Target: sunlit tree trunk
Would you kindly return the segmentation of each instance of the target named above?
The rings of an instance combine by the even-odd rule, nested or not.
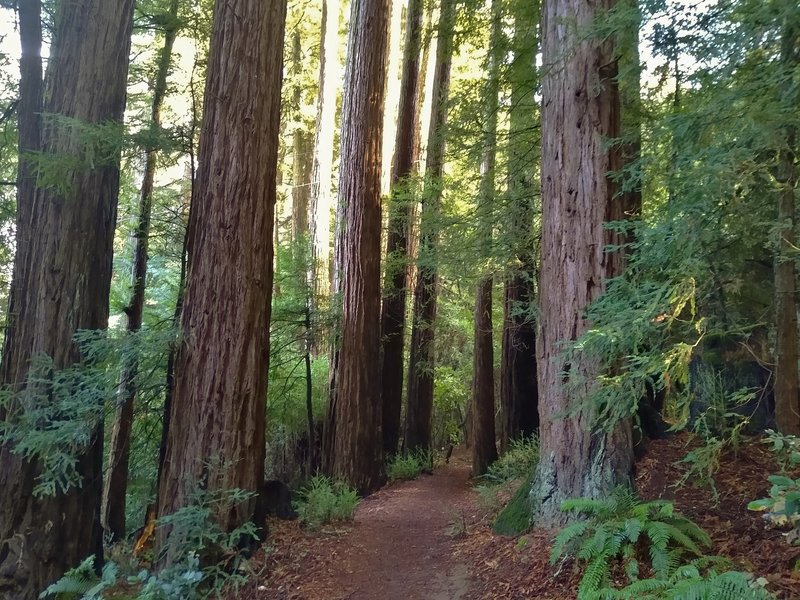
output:
[[[508,202],[508,233],[513,249],[513,264],[506,274],[504,294],[504,319],[500,378],[500,398],[502,417],[501,447],[504,452],[512,439],[532,434],[538,429],[538,393],[536,371],[536,324],[531,307],[535,302],[536,254],[534,231],[535,208],[534,199],[538,194],[533,181],[535,168],[532,163],[531,148],[536,148],[539,140],[530,133],[536,131],[537,107],[535,92],[538,82],[538,75],[535,62],[539,47],[539,4],[537,0],[535,9],[525,8],[536,16],[534,22],[527,16],[516,15],[513,39],[514,57],[509,69],[511,84],[507,170]]]
[[[56,369],[67,367],[84,359],[72,336],[79,330],[107,328],[114,232],[119,182],[119,153],[112,153],[105,162],[82,165],[62,175],[59,187],[36,188],[25,173],[25,185],[20,187],[30,198],[21,198],[17,226],[19,244],[13,282],[14,314],[10,316],[2,368],[3,383],[20,394],[21,403],[14,403],[6,416],[45,399],[50,392],[48,381],[27,382],[32,359],[38,355],[48,355]],[[102,453],[102,408],[97,406],[98,418],[87,448],[76,457],[81,486],[43,498],[31,494],[41,469],[40,464],[21,459],[8,444],[0,452],[0,596],[13,599],[36,599],[44,587],[91,553],[102,559],[100,516]],[[89,126],[122,122],[124,107],[134,0],[111,2],[83,0],[63,4],[58,12],[49,63],[42,111],[49,115],[41,131],[41,148],[46,157],[84,156],[87,140],[61,119],[69,118]],[[25,76],[27,93],[36,93],[40,39],[37,3],[22,2]],[[26,113],[25,146],[34,141],[36,124]],[[42,101],[27,96],[26,108]]]
[[[384,449],[387,455],[396,452],[399,440],[403,381],[403,351],[404,347],[408,274],[409,242],[411,222],[412,190],[408,177],[413,174],[418,148],[416,123],[419,103],[420,55],[422,35],[423,0],[410,0],[407,16],[398,118],[392,174],[392,194],[389,201],[389,215],[387,239],[385,278],[381,319],[382,361],[382,400]]]
[[[472,397],[472,476],[484,475],[489,465],[498,458],[495,438],[494,363],[492,308],[493,273],[481,273],[477,288],[474,321],[474,343]],[[492,212],[495,196],[495,177],[497,132],[499,99],[499,70],[502,59],[501,36],[501,17],[499,0],[493,0],[492,6],[490,42],[485,91],[483,146],[480,170],[481,176],[477,206],[478,226],[478,244],[484,262],[492,260],[493,218]]]
[[[562,345],[578,338],[589,326],[584,316],[589,305],[604,292],[606,278],[616,275],[605,249],[607,239],[604,225],[615,190],[606,174],[619,168],[619,159],[607,147],[607,140],[620,136],[620,106],[613,39],[579,38],[575,33],[593,25],[600,12],[612,8],[613,0],[590,4],[580,0],[545,0],[543,13],[542,168],[543,214],[541,285],[539,289],[541,330],[537,345],[540,409],[540,459],[531,493],[535,522],[545,527],[559,525],[568,518],[559,508],[564,499],[578,497],[605,498],[618,484],[631,484],[632,450],[630,422],[618,422],[609,434],[595,429],[591,407],[576,408],[592,389],[599,367],[593,359],[577,354],[567,363]]]
[[[308,133],[304,130],[302,121],[298,115],[297,122],[293,123],[294,130],[292,136],[293,141],[292,160],[293,164],[292,173],[292,238],[295,243],[301,242],[309,233],[309,206],[311,170],[312,166],[311,161],[312,152]],[[298,79],[302,76],[303,67],[302,62],[303,58],[300,33],[298,29],[293,33],[292,43],[293,47],[292,58],[292,65],[295,75]],[[302,101],[302,87],[298,84],[295,89],[294,104],[298,111]]]
[[[101,519],[104,530],[116,541],[125,537],[125,512],[134,399],[136,395],[136,378],[138,370],[137,349],[127,352],[123,358],[114,424],[111,433],[108,464],[104,482]],[[158,150],[154,147],[147,149],[140,195],[138,220],[134,236],[134,243],[131,296],[124,310],[127,318],[126,331],[133,335],[140,330],[142,325],[148,262],[148,251],[155,173],[157,168]],[[150,127],[152,135],[157,135],[161,124],[161,111],[166,93],[174,43],[178,32],[178,0],[172,0],[165,17],[164,43],[159,56],[153,89]]]
[[[200,146],[200,162],[193,193],[188,234],[188,272],[181,321],[182,336],[176,359],[175,382],[165,460],[158,493],[159,514],[168,515],[189,504],[200,483],[209,491],[237,489],[258,492],[263,484],[265,448],[265,404],[269,358],[269,327],[273,272],[273,232],[277,166],[283,43],[286,7],[283,0],[218,0],[215,7]],[[223,528],[233,529],[253,517],[254,500],[240,505],[217,507],[216,519]]]
[[[425,188],[423,192],[417,279],[415,284],[413,318],[408,377],[408,401],[405,421],[404,450],[411,451],[419,448],[426,449],[431,446],[431,417],[433,405],[433,374],[435,362],[434,329],[437,307],[438,268],[436,255],[441,197],[441,180],[443,174],[448,103],[453,47],[454,0],[442,0],[438,31],[438,38],[431,101],[432,106],[426,157]]]
[[[325,435],[329,452],[327,470],[333,476],[344,480],[363,494],[376,490],[382,483],[383,444],[381,424],[379,338],[380,327],[381,155],[389,9],[388,0],[353,0],[351,10],[342,122],[339,204],[342,217],[337,224],[336,268],[340,278],[341,316],[338,357],[335,361],[334,391],[328,410]]]
[[[339,86],[340,77],[339,52],[339,20],[340,4],[339,0],[322,0],[322,27],[320,45],[320,70],[317,106],[317,117],[312,170],[312,182],[310,224],[312,244],[314,300],[324,300],[330,295],[331,271],[330,253],[331,249],[330,228],[332,205],[331,199],[337,90]]]

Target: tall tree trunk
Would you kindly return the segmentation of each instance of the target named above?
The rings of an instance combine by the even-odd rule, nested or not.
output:
[[[39,354],[49,356],[57,370],[82,361],[82,355],[72,338],[77,330],[106,328],[119,177],[119,154],[100,164],[82,166],[64,174],[62,187],[36,188],[30,180],[24,189],[34,197],[21,201],[16,231],[20,240],[13,281],[14,313],[7,335],[2,370],[4,383],[19,394],[23,404],[15,402],[9,414],[33,403],[43,403],[53,389],[43,380],[34,384],[27,379],[32,359]],[[81,486],[41,498],[31,494],[42,467],[37,462],[21,459],[8,444],[0,449],[0,593],[4,598],[35,599],[44,587],[91,553],[102,559],[102,535],[99,522],[102,470],[102,408],[97,406],[98,418],[86,448],[77,457]],[[97,0],[83,0],[60,5],[49,63],[43,112],[51,116],[42,131],[42,152],[54,156],[84,156],[87,141],[58,119],[67,118],[89,125],[121,123],[123,117],[134,0],[110,3]],[[26,50],[38,53],[37,4],[23,3],[27,13]],[[35,90],[35,57],[27,56],[22,68],[30,68],[28,83]],[[29,97],[31,107],[38,102]]]
[[[794,254],[796,247],[796,191],[798,186],[797,147],[797,133],[795,127],[787,126],[785,130],[785,142],[780,154],[776,177],[781,186],[778,198],[777,215],[779,226],[780,240],[775,268],[776,357],[775,408],[777,429],[785,434],[800,435],[800,373],[798,369],[798,338],[796,274]],[[800,36],[800,27],[787,18],[783,26],[781,60],[787,72],[800,63],[800,53],[797,49]],[[797,103],[796,94],[788,85],[783,97],[788,107]]]
[[[133,423],[133,406],[136,393],[136,379],[138,371],[138,361],[137,350],[129,350],[123,357],[114,424],[111,433],[109,457],[103,491],[101,520],[104,530],[116,541],[125,537],[125,513],[131,434]],[[154,146],[147,150],[140,195],[138,223],[135,232],[131,295],[124,311],[127,317],[126,331],[131,335],[140,331],[142,325],[148,262],[148,251],[155,173],[157,168],[158,150]],[[172,51],[179,27],[178,18],[178,0],[172,0],[165,18],[164,44],[159,57],[153,89],[150,128],[153,135],[157,134],[161,126],[161,112],[167,89],[167,81],[172,61]]]
[[[159,513],[166,516],[187,505],[200,482],[211,491],[237,488],[258,492],[263,484],[265,451],[265,404],[269,358],[269,327],[273,274],[273,234],[277,168],[282,60],[286,5],[283,0],[217,0],[215,7],[200,146],[200,163],[193,194],[188,233],[189,266],[181,323],[182,337],[176,360],[176,374],[164,468],[158,494]],[[252,518],[255,501],[219,508],[215,517],[221,526],[230,530]]]
[[[526,6],[525,12],[535,14],[534,20],[527,16],[519,15],[515,17],[513,45],[515,52],[510,68],[511,90],[509,122],[507,176],[509,215],[508,222],[508,236],[512,241],[514,263],[506,275],[504,295],[504,319],[501,364],[500,398],[502,413],[501,447],[504,452],[512,439],[533,434],[539,426],[536,356],[536,323],[529,308],[535,302],[536,254],[534,233],[535,205],[534,166],[531,162],[531,148],[539,145],[529,132],[533,131],[537,116],[537,105],[534,92],[538,85],[538,75],[535,63],[539,47],[539,1],[534,11]]]
[[[413,174],[418,149],[416,121],[419,103],[420,55],[422,35],[423,0],[410,0],[407,14],[400,101],[392,176],[392,194],[389,201],[390,212],[388,226],[384,291],[381,319],[382,363],[382,398],[384,451],[388,455],[395,453],[399,442],[403,378],[403,351],[404,347],[408,275],[409,241],[411,220],[410,216],[412,203],[409,176]]]
[[[303,124],[299,113],[302,100],[302,89],[298,82],[295,89],[294,104],[298,112],[293,132],[292,205],[292,239],[296,244],[307,236],[309,231],[309,212],[311,157],[307,132],[303,128]],[[292,65],[296,78],[300,79],[303,69],[301,39],[300,33],[297,29],[293,35]]]
[[[481,476],[497,458],[495,435],[494,368],[492,308],[493,273],[481,273],[477,288],[474,321],[474,349],[472,395],[472,477]],[[480,172],[481,176],[477,206],[478,228],[478,245],[484,261],[491,261],[493,218],[492,212],[495,194],[496,145],[499,102],[499,70],[502,59],[501,34],[502,18],[499,0],[492,0],[491,25],[485,94],[484,120],[485,124]]]
[[[568,518],[559,508],[564,499],[578,497],[605,497],[618,485],[632,483],[632,446],[630,422],[620,421],[609,434],[596,429],[590,406],[578,407],[592,389],[599,367],[595,360],[576,354],[572,362],[567,362],[561,345],[575,340],[587,330],[586,308],[604,292],[606,278],[614,275],[606,248],[604,224],[615,190],[606,174],[618,168],[618,159],[606,147],[606,140],[620,136],[620,106],[613,39],[579,39],[575,32],[591,26],[600,13],[613,7],[613,0],[590,4],[580,0],[545,0],[543,20],[543,143],[542,176],[543,199],[542,266],[540,292],[541,329],[537,349],[541,424],[540,429],[541,454],[531,494],[536,522],[544,527],[561,525]],[[565,374],[575,381],[565,385]]]
[[[408,399],[405,423],[404,448],[408,452],[419,448],[426,449],[431,446],[431,419],[433,404],[433,380],[435,362],[434,329],[437,307],[438,268],[436,255],[441,197],[441,179],[443,174],[448,104],[453,47],[453,32],[455,9],[455,0],[442,0],[431,105],[431,114],[426,162],[425,187],[423,191],[417,280],[415,285],[413,319],[408,378]]]
[[[317,112],[317,117],[312,170],[311,227],[313,267],[312,281],[314,286],[313,295],[315,308],[320,300],[325,301],[330,294],[331,272],[330,252],[331,188],[332,183],[336,106],[336,99],[340,73],[339,55],[339,16],[340,4],[339,0],[322,0],[322,25],[320,47],[320,69]]]
[[[379,337],[380,325],[381,156],[389,9],[388,0],[352,0],[341,134],[339,204],[343,217],[337,224],[337,266],[341,279],[341,319],[338,357],[335,362],[335,388],[326,424],[329,449],[328,470],[331,475],[344,480],[363,494],[371,493],[382,484],[383,443],[381,427]]]

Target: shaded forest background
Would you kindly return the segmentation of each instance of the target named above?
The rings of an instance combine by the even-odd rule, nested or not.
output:
[[[203,506],[224,540],[262,535],[270,479],[300,490],[320,471],[364,496],[383,486],[393,463],[410,455],[432,465],[435,453],[466,442],[476,478],[519,441],[537,435],[539,460],[522,487],[523,525],[561,526],[572,519],[561,503],[574,497],[605,498],[632,480],[635,457],[651,438],[690,428],[703,443],[687,457],[698,479],[744,436],[769,431],[784,447],[800,430],[796,217],[800,107],[800,8],[791,0],[713,2],[456,0],[361,1],[193,0],[56,1],[0,2],[7,26],[0,51],[0,315],[6,325],[0,405],[0,594],[29,599],[92,554],[99,569],[111,542],[133,540],[159,515],[155,570],[185,563],[194,540],[173,541],[191,507]],[[796,514],[800,486],[789,471],[775,497]]]

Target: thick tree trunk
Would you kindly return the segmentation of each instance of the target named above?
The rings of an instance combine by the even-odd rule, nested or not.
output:
[[[392,194],[389,200],[389,216],[386,253],[386,267],[381,322],[382,358],[382,398],[384,451],[388,455],[395,453],[399,442],[403,378],[403,358],[408,280],[408,266],[412,200],[409,196],[411,191],[408,178],[413,173],[418,149],[416,120],[418,111],[423,0],[410,0],[406,24],[406,36],[401,83],[401,92],[392,176]]]
[[[541,425],[540,430],[541,456],[531,493],[535,520],[543,526],[558,526],[568,519],[560,509],[561,501],[575,497],[606,497],[616,485],[631,483],[632,449],[630,422],[619,422],[609,434],[595,429],[592,409],[586,405],[565,417],[565,411],[575,409],[589,394],[600,367],[593,361],[579,355],[569,364],[563,353],[563,344],[577,339],[589,327],[584,314],[590,303],[603,293],[606,278],[614,275],[611,258],[605,253],[606,235],[603,225],[615,192],[606,174],[618,168],[618,160],[606,149],[606,139],[619,137],[619,97],[616,81],[615,54],[612,40],[578,39],[574,32],[590,27],[601,11],[613,7],[613,0],[590,4],[581,0],[545,0],[543,22],[543,149],[542,172],[543,203],[542,266],[540,293],[541,331],[537,347]],[[575,380],[565,385],[565,374]]]
[[[181,320],[182,337],[176,360],[176,375],[164,467],[158,495],[159,515],[168,515],[190,503],[192,494],[202,482],[206,490],[240,489],[258,492],[263,484],[265,449],[265,404],[269,358],[269,327],[273,272],[273,238],[283,45],[286,5],[282,0],[218,0],[215,7],[200,147],[200,163],[193,194],[188,233],[189,268]],[[252,518],[255,501],[219,509],[215,517],[223,528],[232,529]]]
[[[379,338],[380,328],[381,155],[389,9],[388,0],[352,0],[342,121],[339,204],[343,217],[337,224],[337,270],[341,270],[341,319],[338,357],[335,363],[335,388],[326,424],[328,431],[325,435],[332,455],[327,457],[330,475],[342,479],[363,494],[371,493],[383,483],[383,444],[381,423]]]
[[[787,127],[785,133],[785,146],[780,153],[780,161],[776,178],[781,185],[778,200],[777,214],[780,238],[775,270],[776,340],[775,354],[776,364],[775,399],[776,423],[779,431],[785,434],[800,435],[800,373],[798,369],[798,338],[796,274],[794,254],[796,247],[796,191],[798,186],[797,147],[797,133],[795,127]],[[795,68],[800,59],[797,49],[800,36],[800,26],[787,20],[783,26],[781,59],[787,70]],[[787,104],[792,102],[792,93],[790,89],[785,92]]]
[[[494,365],[492,307],[493,273],[482,273],[478,283],[475,307],[473,377],[472,390],[472,476],[481,476],[498,457],[495,438]],[[495,194],[496,145],[499,101],[499,67],[502,60],[501,35],[502,19],[499,0],[492,0],[491,29],[485,93],[484,119],[485,123],[482,155],[480,168],[481,178],[477,205],[478,227],[478,243],[484,261],[491,261],[493,217],[492,213]]]
[[[332,182],[337,89],[339,84],[340,71],[339,58],[339,0],[322,0],[322,25],[320,47],[320,69],[316,128],[312,172],[311,219],[312,254],[314,271],[312,275],[314,307],[317,307],[320,301],[324,302],[330,294],[330,286],[332,277],[330,256],[331,189]]]
[[[109,456],[103,491],[101,521],[104,529],[113,541],[125,538],[125,513],[131,433],[133,423],[133,406],[136,393],[136,379],[138,371],[138,357],[135,350],[131,350],[123,358],[114,424],[111,432]],[[157,168],[158,150],[150,147],[147,152],[140,194],[138,223],[135,232],[131,294],[125,310],[127,321],[126,331],[130,334],[136,334],[142,327],[148,260],[148,251],[155,173]],[[155,134],[161,126],[161,111],[167,89],[167,81],[172,61],[172,51],[178,31],[178,0],[172,0],[165,17],[167,24],[154,82],[150,129]]]
[[[516,53],[508,72],[511,79],[511,103],[509,120],[507,176],[508,196],[508,237],[511,241],[513,262],[506,274],[504,296],[504,319],[501,364],[500,398],[502,417],[501,447],[504,452],[512,439],[533,434],[539,426],[536,356],[536,323],[530,309],[535,301],[536,259],[536,241],[533,229],[536,212],[533,199],[538,195],[534,181],[534,165],[531,161],[531,149],[539,146],[538,133],[531,133],[536,131],[538,104],[533,92],[539,84],[535,58],[539,50],[539,4],[537,0],[534,20],[526,16],[515,16],[513,43]]]
[[[437,297],[438,275],[436,252],[438,224],[441,200],[441,179],[443,175],[448,102],[453,48],[453,24],[455,9],[454,0],[442,0],[434,77],[431,101],[431,113],[426,162],[426,184],[423,192],[417,279],[415,284],[413,318],[407,390],[408,400],[405,422],[404,449],[409,452],[419,448],[426,449],[431,446],[431,419],[433,404],[433,379],[435,363],[434,328],[437,309]]]
[[[65,368],[83,359],[72,338],[77,330],[106,328],[108,319],[108,305],[119,177],[119,155],[99,164],[82,166],[64,175],[64,186],[34,189],[32,201],[21,202],[17,226],[20,243],[13,282],[14,314],[7,335],[2,371],[4,383],[24,396],[24,402],[40,402],[49,394],[47,383],[26,381],[33,356],[50,356],[56,369]],[[54,496],[34,497],[32,491],[41,465],[21,459],[6,445],[0,451],[0,592],[4,598],[35,599],[44,587],[88,555],[95,554],[102,561],[102,535],[99,523],[102,469],[102,409],[98,407],[98,421],[87,448],[77,457],[82,486]],[[95,0],[65,3],[60,9],[50,55],[43,112],[53,116],[42,130],[42,151],[49,156],[84,156],[86,140],[58,119],[63,116],[89,125],[123,121],[133,8],[133,0],[110,3]],[[27,14],[28,26],[36,27],[34,13]],[[27,60],[23,66],[36,70]],[[35,3],[24,7],[36,11]],[[16,403],[11,412],[23,406]]]

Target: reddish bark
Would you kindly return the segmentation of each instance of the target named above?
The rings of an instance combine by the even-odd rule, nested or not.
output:
[[[325,444],[329,453],[327,469],[332,476],[342,479],[363,494],[372,492],[383,483],[383,443],[381,426],[379,338],[380,320],[381,154],[388,35],[389,5],[387,0],[353,0],[351,11],[343,107],[339,203],[342,218],[338,220],[335,259],[340,278],[341,318],[338,355],[332,364],[334,388],[326,422]]]
[[[428,449],[431,443],[431,418],[433,406],[433,377],[435,361],[434,332],[437,304],[438,269],[436,255],[437,234],[441,197],[440,183],[443,172],[447,114],[453,46],[453,21],[455,9],[453,0],[442,0],[432,98],[432,106],[426,162],[426,187],[423,191],[418,270],[414,293],[414,303],[407,392],[408,399],[405,423],[404,450],[409,451],[419,448]]]
[[[610,433],[594,430],[592,409],[584,404],[576,409],[591,390],[600,367],[593,359],[577,355],[572,363],[566,362],[562,345],[578,338],[590,326],[584,316],[589,305],[604,292],[606,278],[616,275],[619,262],[606,254],[607,232],[603,226],[613,202],[614,188],[606,174],[619,168],[618,160],[606,148],[607,139],[619,137],[620,127],[614,40],[579,39],[574,32],[592,25],[601,11],[613,8],[614,0],[589,4],[581,0],[545,0],[543,22],[543,95],[542,127],[543,143],[542,176],[543,207],[542,264],[540,291],[541,330],[537,349],[541,423],[540,432],[541,456],[532,491],[535,522],[544,526],[557,526],[568,518],[559,508],[564,499],[578,497],[604,497],[617,485],[630,483],[633,461],[630,422],[619,422]],[[565,410],[576,411],[566,417]]]
[[[60,187],[36,188],[22,160],[20,199],[17,227],[18,245],[12,289],[13,316],[7,330],[2,370],[3,382],[31,402],[39,402],[48,395],[47,383],[26,381],[32,358],[46,354],[58,370],[83,360],[73,337],[78,330],[106,328],[108,319],[108,305],[119,177],[119,154],[114,154],[99,163],[83,165],[65,174]],[[25,96],[24,111],[38,105],[51,117],[41,131],[41,149],[45,155],[84,156],[86,141],[60,120],[65,117],[90,126],[123,121],[134,0],[110,3],[97,0],[82,0],[66,3],[60,8],[50,54],[44,101],[33,96],[41,89],[38,53],[41,43],[38,2],[22,2]],[[82,485],[46,498],[31,495],[41,468],[38,463],[20,459],[8,445],[0,449],[0,592],[4,598],[34,599],[50,583],[91,553],[102,559],[102,533],[99,525],[102,469],[102,422],[97,423],[88,445],[77,458]],[[37,134],[36,118],[25,112],[21,132],[27,138],[22,146],[30,150]]]
[[[159,515],[170,514],[189,503],[200,482],[209,490],[241,489],[258,492],[263,484],[265,445],[265,405],[269,356],[269,327],[273,272],[273,232],[277,165],[285,3],[280,0],[218,0],[215,7],[200,147],[200,161],[192,199],[188,235],[188,273],[181,319],[182,336],[176,359],[175,380],[166,450],[158,497]],[[233,529],[252,517],[255,501],[223,508],[215,516],[222,528]]]
[[[386,252],[386,268],[381,320],[382,362],[382,396],[384,452],[388,455],[395,453],[399,442],[403,379],[403,358],[408,280],[408,266],[412,201],[408,196],[410,189],[405,180],[413,173],[418,151],[418,130],[415,125],[419,106],[420,55],[422,36],[423,0],[411,0],[408,8],[406,28],[406,37],[401,80],[401,91],[395,147]]]

